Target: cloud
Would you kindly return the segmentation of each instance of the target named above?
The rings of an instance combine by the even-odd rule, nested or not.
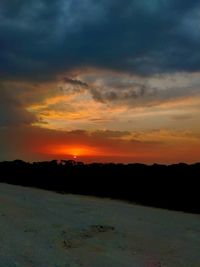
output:
[[[23,89],[19,90],[19,86],[16,82],[9,83],[13,88],[9,92],[22,103],[25,109],[37,117],[37,122],[32,124],[45,128],[64,130],[84,129],[91,130],[105,129],[114,130],[128,130],[136,128],[164,127],[175,128],[184,128],[188,127],[193,129],[197,128],[197,120],[199,113],[200,91],[200,77],[199,73],[181,73],[153,75],[150,77],[143,77],[136,75],[132,75],[122,72],[94,69],[81,69],[71,73],[61,75],[57,83],[41,83],[34,87],[27,83],[23,85]],[[187,126],[180,119],[178,124],[171,117],[190,114],[196,118],[188,121]],[[7,83],[7,90],[9,86]]]
[[[115,138],[119,139],[121,138],[130,136],[132,134],[128,131],[119,131],[103,130],[98,130],[92,133],[93,136],[103,138],[101,137],[106,138],[115,139]]]
[[[56,99],[57,96],[61,100],[64,94],[60,89],[58,84],[54,83],[40,83],[40,84],[32,82],[24,82],[14,81],[10,81],[0,82],[0,127],[7,127],[15,125],[19,125],[23,124],[30,125],[33,123],[44,123],[41,118],[32,112],[29,107],[33,105],[42,105],[48,98],[52,98]],[[51,109],[56,108],[56,102],[48,104],[53,107]],[[61,109],[60,105],[58,109]]]
[[[64,77],[63,79],[65,83],[68,83],[75,86],[88,87],[88,84],[79,80],[75,79],[67,78],[69,77]]]
[[[171,116],[171,119],[176,121],[183,120],[191,120],[195,118],[196,117],[192,114],[177,114],[179,115],[175,115]]]
[[[56,75],[65,71],[82,67],[89,66],[106,69],[118,70],[145,75],[178,71],[186,71],[190,72],[200,70],[199,42],[198,33],[195,29],[199,24],[199,12],[200,8],[199,1],[173,0],[147,1],[135,0],[119,1],[111,0],[107,1],[79,0],[59,1],[36,0],[24,1],[26,0],[10,1],[2,0],[0,4],[0,41],[1,45],[0,56],[0,73],[1,77],[20,79],[45,80],[54,79]]]
[[[61,91],[62,91],[68,94],[68,95],[72,95],[76,93],[80,93],[85,91],[88,87],[88,85],[87,83],[80,80],[76,78],[75,79],[73,78],[68,77],[64,77],[61,79],[60,86]]]
[[[18,126],[23,125],[29,125],[33,123],[33,122],[37,122],[37,120],[36,116],[26,110],[21,102],[16,98],[12,95],[8,93],[5,89],[1,87],[0,90],[0,127]]]
[[[80,93],[88,92],[96,102],[109,103],[116,105],[126,105],[131,108],[138,107],[156,106],[168,102],[180,99],[198,96],[200,95],[200,80],[199,72],[195,73],[188,73],[184,72],[169,74],[160,74],[152,75],[149,77],[141,77],[137,75],[131,75],[126,73],[103,70],[99,71],[94,69],[89,71],[83,71],[77,74],[71,74],[73,78],[73,81],[79,81],[74,83],[71,92],[77,92],[78,88]],[[87,86],[83,85],[87,84]]]
[[[145,96],[146,90],[145,86],[139,85],[138,85],[131,88],[127,87],[125,90],[121,90],[114,88],[110,88],[110,90],[108,90],[104,88],[92,88],[90,92],[95,101],[104,102],[110,101],[108,102],[125,101],[131,101],[131,99],[137,99]]]

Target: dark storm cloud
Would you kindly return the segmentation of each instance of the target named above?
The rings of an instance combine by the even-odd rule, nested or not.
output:
[[[32,123],[37,121],[36,117],[32,114],[27,111],[26,110],[23,105],[18,99],[11,95],[1,86],[0,87],[0,128],[3,127],[17,126],[24,125],[29,125]]]
[[[200,22],[199,12],[200,8],[199,1],[195,0],[150,0],[129,0],[125,1],[107,0],[96,1],[92,0],[59,0],[55,1],[39,0],[1,0],[0,5],[0,77],[39,79],[49,79],[54,77],[57,73],[74,68],[89,66],[133,72],[141,74],[150,74],[159,72],[188,71],[195,71],[200,70],[200,57],[199,53],[200,35],[197,29]]]

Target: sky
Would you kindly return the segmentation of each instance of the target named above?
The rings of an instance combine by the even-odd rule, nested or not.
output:
[[[86,162],[113,162],[170,163],[185,162],[190,163],[200,161],[200,39],[200,3],[196,0],[51,0],[0,0],[0,161],[19,159],[30,161],[58,159],[74,159]]]

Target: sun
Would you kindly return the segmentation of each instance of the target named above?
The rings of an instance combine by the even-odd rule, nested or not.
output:
[[[91,156],[97,155],[101,152],[97,148],[85,145],[51,145],[48,150],[48,154],[49,153],[56,155],[64,156],[68,156],[76,160],[80,157]]]
[[[75,161],[78,157],[78,155],[76,154],[75,155],[74,153],[73,158]]]

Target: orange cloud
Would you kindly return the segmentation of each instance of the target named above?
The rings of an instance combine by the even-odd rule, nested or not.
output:
[[[160,162],[175,162],[182,161],[191,162],[200,160],[200,146],[199,135],[200,130],[199,121],[200,111],[199,107],[200,99],[199,94],[183,95],[174,98],[168,97],[155,98],[155,103],[153,100],[149,103],[142,100],[137,103],[137,98],[132,102],[132,106],[120,102],[114,103],[116,101],[98,102],[93,98],[88,90],[79,88],[81,85],[81,80],[93,85],[97,84],[99,89],[105,85],[110,87],[117,86],[121,73],[112,76],[119,76],[115,85],[113,79],[109,80],[111,73],[107,73],[105,84],[103,77],[96,75],[92,81],[90,81],[91,77],[81,73],[71,81],[69,89],[67,83],[63,85],[58,83],[47,83],[38,85],[11,82],[7,84],[6,91],[13,89],[16,93],[16,98],[9,100],[11,104],[20,103],[20,110],[33,114],[36,119],[25,126],[18,127],[12,126],[8,129],[0,129],[0,146],[2,155],[11,155],[12,158],[36,159],[69,158],[76,156],[85,161],[147,162],[145,163]],[[11,114],[14,118],[23,114],[15,112]],[[130,82],[128,75],[125,79],[126,84]],[[115,90],[124,90],[121,82],[121,87]],[[78,82],[78,88],[72,89]],[[167,91],[166,85],[161,91]],[[7,114],[10,116],[10,107]],[[159,81],[159,86],[162,86],[161,81]],[[77,129],[85,129],[81,131],[77,131]],[[6,113],[4,109],[2,113]]]

